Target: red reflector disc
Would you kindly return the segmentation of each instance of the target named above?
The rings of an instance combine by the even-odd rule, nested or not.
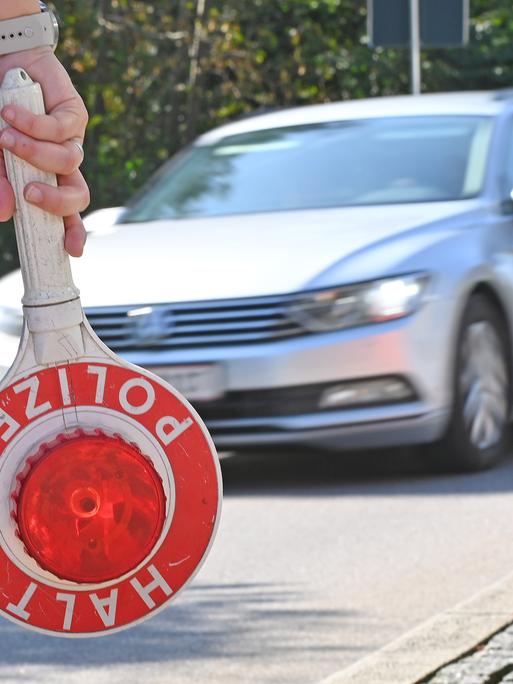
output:
[[[148,556],[161,534],[165,517],[166,501],[161,480],[150,461],[143,456],[137,447],[116,436],[109,436],[100,432],[91,435],[78,431],[70,438],[62,436],[38,454],[27,475],[22,480],[17,502],[16,516],[20,535],[28,553],[46,570],[61,578],[80,583],[97,583],[117,578],[134,569]]]

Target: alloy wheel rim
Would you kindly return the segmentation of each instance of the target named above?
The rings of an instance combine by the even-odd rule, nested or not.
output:
[[[487,321],[478,321],[467,327],[462,345],[462,363],[459,381],[462,400],[464,422],[471,444],[481,450],[490,448],[499,442],[503,434],[508,414],[508,396],[509,386],[507,374],[507,366],[503,346],[493,325]]]

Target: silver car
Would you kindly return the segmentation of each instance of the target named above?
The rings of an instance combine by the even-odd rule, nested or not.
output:
[[[91,324],[108,345],[128,360],[152,369],[176,385],[202,414],[219,448],[227,449],[301,443],[340,451],[347,448],[408,444],[434,444],[433,453],[449,468],[474,469],[489,466],[505,453],[511,409],[511,363],[513,311],[513,105],[511,92],[486,92],[387,98],[302,107],[252,117],[209,132],[162,168],[126,209],[98,212],[87,219],[91,235],[85,257],[72,265]],[[20,323],[21,280],[18,271],[0,281],[0,362],[6,369],[15,354]]]

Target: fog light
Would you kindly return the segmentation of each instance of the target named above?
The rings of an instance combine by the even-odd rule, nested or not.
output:
[[[381,404],[415,399],[415,395],[410,385],[402,379],[394,377],[364,380],[344,382],[325,390],[321,396],[319,403],[320,408],[359,406],[369,404]]]
[[[41,567],[61,578],[81,583],[103,582],[129,572],[147,557],[161,534],[164,521],[166,500],[161,481],[152,464],[135,446],[116,436],[109,436],[99,431],[91,435],[78,430],[71,437],[61,436],[28,461],[29,467],[18,478],[19,490],[12,495],[17,507],[15,513],[19,535],[27,551]]]

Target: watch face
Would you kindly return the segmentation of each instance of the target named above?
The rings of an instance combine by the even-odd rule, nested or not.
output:
[[[59,26],[57,18],[53,11],[49,11],[49,14],[52,20],[52,24],[54,33],[53,40],[53,45],[54,51],[57,46],[59,38]]]

